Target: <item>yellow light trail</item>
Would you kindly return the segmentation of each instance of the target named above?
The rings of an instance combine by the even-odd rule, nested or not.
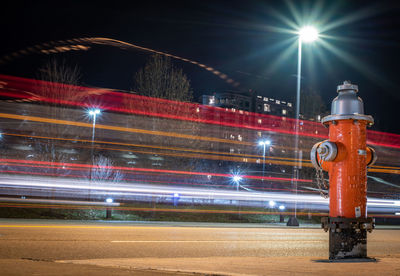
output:
[[[201,159],[220,160],[236,162],[259,163],[259,160],[264,157],[262,156],[246,154],[223,153],[201,150],[190,149],[171,147],[167,147],[146,145],[123,143],[104,141],[94,141],[98,143],[118,145],[140,147],[181,151],[187,151],[203,153],[208,153],[206,154],[195,154],[175,153],[157,152],[157,154],[166,156],[179,157],[196,158]],[[296,165],[296,159],[287,157],[273,157],[269,156],[265,158],[267,163],[292,166]],[[92,140],[61,138],[53,137],[37,136],[18,134],[2,133],[5,135],[36,138],[43,139],[49,139],[71,141],[76,141],[88,143],[92,143]],[[368,169],[368,171],[373,172],[395,174],[400,174],[400,167],[380,166],[374,166]],[[153,154],[156,152],[150,151],[138,150],[103,147],[95,147],[101,149],[117,151],[125,151],[146,154]],[[305,167],[313,167],[309,159],[302,159],[302,165]],[[82,148],[91,148],[91,146],[78,146]],[[228,156],[225,155],[233,155],[240,156],[242,157]]]
[[[192,135],[161,131],[156,131],[140,129],[124,127],[96,124],[95,127],[97,129],[101,129],[117,131],[126,132],[154,135],[187,139],[200,140],[202,141],[217,142],[232,144],[237,144],[250,146],[254,146],[254,143],[244,142],[218,138],[212,137],[200,136]],[[89,123],[80,122],[64,120],[55,119],[33,116],[20,115],[4,113],[0,113],[0,118],[5,118],[19,120],[38,122],[53,124],[67,125],[80,127],[93,128],[93,124]]]
[[[259,163],[258,159],[259,160],[264,157],[256,155],[251,155],[239,154],[244,157],[232,157],[220,154],[226,154],[224,153],[215,152],[209,151],[202,151],[210,154],[171,153],[161,152],[157,152],[157,154],[165,156],[193,158],[215,160],[220,160],[236,162]],[[272,157],[266,157],[266,163],[282,165],[294,166],[296,163],[294,158]],[[2,133],[5,135],[46,139],[64,140],[71,141],[79,141],[84,142],[91,143],[91,140],[72,139],[64,138],[58,138],[39,136],[35,136],[19,134]],[[100,149],[118,151],[123,151],[146,154],[153,154],[156,152],[150,151],[127,149],[113,148],[107,147],[97,147],[95,148]],[[128,145],[137,147],[141,147],[141,145],[135,144],[131,144],[112,142],[100,141],[96,141],[96,143],[101,143],[121,145]],[[180,148],[172,148],[156,146],[155,148],[160,149],[173,149],[175,150],[190,151],[186,149]],[[309,160],[303,160],[303,166],[308,167],[313,167]],[[78,146],[84,148],[91,148],[91,146]],[[148,145],[145,147],[154,147]],[[285,160],[294,160],[292,161],[283,161]],[[196,150],[190,150],[191,151],[196,152]],[[199,153],[202,150],[197,150]],[[245,158],[248,161],[244,161]]]
[[[211,209],[196,209],[156,208],[134,207],[123,207],[121,206],[115,207],[87,206],[83,205],[73,206],[69,205],[47,204],[41,204],[7,203],[0,203],[0,207],[19,208],[37,208],[44,209],[42,208],[65,209],[89,209],[104,210],[110,208],[114,211],[125,211],[148,212],[161,212],[184,213],[197,213],[220,214],[251,214],[278,215],[280,214],[285,215],[289,215],[293,213],[289,212],[279,212],[247,210],[233,210]],[[298,215],[308,215],[308,212],[297,212]],[[328,213],[312,213],[315,215],[325,215]]]
[[[156,149],[177,151],[190,152],[209,154],[235,156],[239,156],[245,158],[253,157],[259,159],[264,157],[261,155],[246,154],[240,153],[220,152],[205,150],[187,148],[173,147],[159,146],[153,145],[137,144],[117,142],[94,140],[93,142],[97,144],[105,144],[135,147],[149,148]],[[87,143],[92,143],[92,140],[82,139],[63,138],[32,135],[19,134],[9,133],[2,133],[2,135],[6,135],[20,137],[24,137],[42,139],[46,139],[64,141],[73,141]],[[266,156],[266,160],[271,160],[275,159],[280,160],[291,160],[295,161],[296,159],[288,157]],[[114,150],[127,151],[131,151],[133,150],[121,149],[116,149]],[[302,159],[303,162],[310,162],[310,160],[306,159]],[[101,147],[97,147],[95,148],[104,149]],[[164,154],[158,152],[156,154]]]

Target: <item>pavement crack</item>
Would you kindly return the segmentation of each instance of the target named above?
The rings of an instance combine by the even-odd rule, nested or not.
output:
[[[21,260],[27,260],[37,262],[53,262],[55,261],[51,259],[47,259],[31,258],[21,258]]]

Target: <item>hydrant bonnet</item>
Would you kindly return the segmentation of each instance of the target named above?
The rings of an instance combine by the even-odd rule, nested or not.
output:
[[[320,121],[324,124],[330,121],[341,120],[345,119],[364,120],[371,124],[374,122],[372,116],[366,115],[364,113],[364,109],[363,102],[361,98],[357,96],[358,86],[350,83],[350,81],[344,81],[343,85],[338,85],[337,89],[338,95],[332,102],[331,111],[331,115],[325,117]]]

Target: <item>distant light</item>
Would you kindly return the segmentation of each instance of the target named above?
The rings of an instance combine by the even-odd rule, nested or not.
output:
[[[106,201],[106,203],[113,203],[113,199],[111,198],[107,198]]]
[[[271,200],[269,201],[269,205],[271,208],[275,206],[276,204],[276,202]]]
[[[91,116],[97,115],[101,113],[101,110],[99,109],[92,109],[88,111],[89,115],[93,115]]]
[[[263,140],[259,142],[259,145],[262,146],[266,145],[267,146],[271,145],[271,141],[269,140]]]
[[[175,198],[179,198],[180,197],[179,193],[174,193],[174,195],[173,195]]]
[[[317,40],[319,35],[317,30],[315,27],[311,26],[306,26],[302,28],[301,28],[299,32],[299,36],[302,42],[311,42]]]
[[[277,208],[279,208],[279,210],[285,210],[285,206],[283,205],[281,205]]]
[[[394,214],[400,216],[400,212],[397,212]]]
[[[243,177],[237,175],[233,176],[233,180],[235,183],[239,183],[242,179],[242,178]]]

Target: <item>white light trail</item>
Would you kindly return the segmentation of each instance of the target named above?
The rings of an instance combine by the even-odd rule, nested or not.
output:
[[[2,175],[0,178],[0,187],[17,187],[33,189],[46,189],[50,188],[55,189],[68,189],[92,191],[114,192],[123,194],[127,193],[140,196],[160,196],[169,197],[172,195],[179,194],[181,198],[190,198],[188,197],[215,199],[250,201],[263,201],[285,203],[291,203],[298,202],[308,204],[313,204],[327,206],[329,205],[329,199],[324,199],[318,195],[302,194],[297,194],[269,192],[236,191],[224,190],[216,190],[196,188],[190,188],[132,183],[120,183],[98,182],[93,185],[89,181],[46,178],[36,178],[30,177],[25,179],[20,177]],[[367,206],[372,207],[393,209],[393,212],[400,211],[400,200],[396,200],[372,198],[368,198]]]

